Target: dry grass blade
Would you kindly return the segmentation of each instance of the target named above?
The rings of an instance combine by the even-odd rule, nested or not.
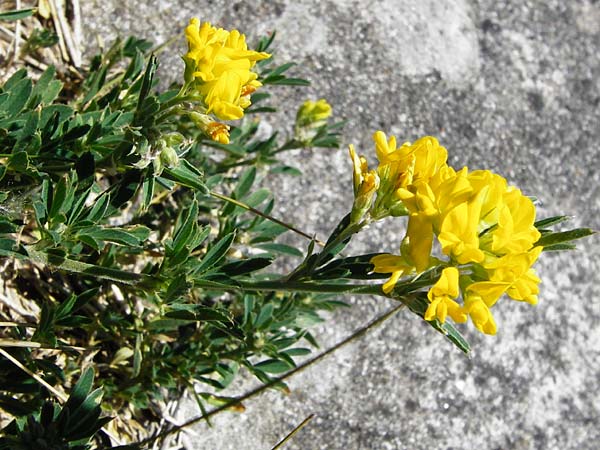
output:
[[[44,344],[38,342],[28,341],[15,340],[11,339],[0,339],[0,347],[11,347],[34,348],[42,348],[48,350],[66,350],[87,351],[88,349],[84,347],[65,345],[60,345],[56,347],[45,346]]]
[[[65,14],[66,4],[59,0],[49,0],[49,3],[56,32],[59,38],[59,43],[64,60],[71,63],[76,68],[81,66],[82,62],[81,51],[77,41],[74,37],[72,29],[68,22]],[[75,5],[71,1],[71,8],[74,10],[79,7],[79,2]],[[79,20],[81,15],[77,12],[74,16]],[[80,31],[80,25],[77,25]]]
[[[315,416],[315,414],[311,414],[305,419],[297,426],[287,435],[271,449],[273,450],[277,450],[281,448],[283,448],[284,444],[287,442],[296,434],[310,422]]]
[[[78,69],[83,64],[82,51],[83,35],[81,21],[81,8],[78,0],[51,0],[31,1],[15,0],[11,1],[0,0],[0,11],[5,11],[36,7],[36,13],[32,16],[25,19],[12,22],[0,22],[0,83],[4,82],[14,72],[22,67],[27,67],[32,69],[29,74],[34,81],[50,65],[55,66],[59,74],[67,79],[80,79],[81,75]],[[58,44],[50,47],[39,47],[31,48],[30,38],[41,31],[50,29],[54,30],[58,38]]]
[[[58,391],[39,376],[30,370],[19,361],[7,352],[4,349],[0,348],[0,354],[10,361],[30,376],[55,396],[62,403],[66,402],[67,398],[65,394]]]

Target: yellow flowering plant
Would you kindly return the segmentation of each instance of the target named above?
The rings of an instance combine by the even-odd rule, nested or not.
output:
[[[305,147],[338,148],[343,122],[335,121],[332,106],[324,99],[309,100],[294,107],[295,119],[284,140],[276,130],[265,138],[258,131],[261,114],[272,113],[268,85],[307,86],[307,80],[286,76],[294,63],[276,64],[270,50],[275,33],[250,46],[243,34],[192,18],[184,31],[187,44],[181,83],[163,92],[156,91],[157,58],[148,42],[134,38],[117,42],[105,53],[94,58],[68,102],[57,98],[64,86],[52,66],[33,81],[24,69],[17,71],[0,86],[0,257],[7,260],[4,287],[26,307],[0,309],[2,339],[12,350],[1,349],[0,378],[13,381],[0,400],[10,424],[1,432],[0,448],[27,448],[33,441],[48,448],[90,448],[95,441],[102,449],[126,440],[140,449],[224,410],[244,411],[243,401],[269,387],[287,391],[286,379],[361,335],[405,305],[467,354],[471,347],[453,323],[471,322],[485,335],[499,332],[491,309],[505,298],[537,304],[540,281],[532,267],[543,251],[571,250],[573,240],[592,234],[590,229],[552,231],[566,216],[537,219],[534,201],[499,175],[487,170],[455,169],[448,165],[448,151],[431,135],[404,144],[378,130],[373,137],[378,164],[374,167],[350,144],[347,190],[353,193],[353,202],[325,243],[272,215],[275,195],[258,184],[268,174],[300,175],[280,157],[286,151]],[[297,359],[318,347],[309,327],[324,320],[320,313],[343,305],[337,297],[348,294],[392,298],[398,306],[341,343],[300,364]],[[405,236],[376,254],[343,255],[349,241],[374,221],[387,221],[392,231],[403,221]],[[192,393],[202,414],[180,426],[166,425],[155,414],[185,389]],[[240,398],[221,395],[243,368],[263,384]],[[309,240],[306,252],[275,240],[288,230]],[[280,257],[297,258],[293,269],[283,274],[268,270]],[[6,15],[19,20],[36,13],[29,10]]]

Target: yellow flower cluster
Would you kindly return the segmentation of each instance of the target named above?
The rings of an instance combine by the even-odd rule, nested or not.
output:
[[[512,299],[536,304],[539,280],[531,267],[543,248],[534,246],[541,235],[534,226],[535,208],[531,200],[523,195],[519,189],[508,185],[504,178],[487,170],[469,171],[466,167],[457,172],[447,164],[447,152],[434,137],[424,137],[413,143],[405,143],[397,148],[394,136],[389,139],[379,130],[374,136],[379,165],[377,170],[368,170],[366,159],[357,156],[354,147],[349,147],[354,167],[355,205],[352,212],[359,218],[368,212],[374,219],[392,215],[408,215],[407,231],[400,248],[400,255],[380,255],[373,258],[374,272],[393,274],[382,289],[389,294],[401,277],[414,271],[418,273],[437,265],[447,266],[427,295],[430,303],[425,315],[426,320],[438,319],[442,323],[449,315],[455,322],[465,322],[469,316],[479,330],[487,334],[496,334],[496,327],[490,309],[505,292]],[[431,255],[435,236],[447,261],[441,261]],[[371,195],[366,205],[364,199],[366,190]],[[456,301],[460,295],[463,300],[462,306]]]
[[[207,22],[201,24],[197,18],[193,18],[185,29],[185,33],[188,43],[188,51],[184,58],[188,66],[192,69],[186,81],[193,82],[196,90],[200,93],[207,108],[206,113],[211,113],[221,120],[236,120],[242,118],[244,114],[244,109],[250,106],[250,96],[261,84],[257,79],[258,75],[251,70],[257,61],[269,58],[271,54],[248,50],[245,37],[236,30],[228,31],[220,28],[216,28]]]
[[[332,115],[332,106],[324,99],[320,99],[316,101],[308,100],[304,102],[298,110],[296,115],[294,135],[294,139],[306,146],[310,146],[313,140],[319,132],[319,129],[327,124],[327,119]]]
[[[332,112],[332,106],[324,99],[320,99],[316,101],[308,100],[304,102],[297,112],[296,120],[297,126],[304,126],[317,124],[319,126],[323,124],[325,120],[331,116]]]

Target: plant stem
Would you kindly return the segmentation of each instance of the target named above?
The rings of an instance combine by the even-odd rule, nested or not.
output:
[[[7,352],[0,347],[0,354],[17,366],[50,392],[58,399],[60,403],[64,403],[67,399],[66,395],[58,391],[39,376],[30,370],[19,361]]]
[[[399,304],[381,315],[361,328],[345,339],[313,358],[299,365],[289,372],[280,377],[273,379],[268,383],[258,387],[252,390],[240,397],[196,418],[189,420],[182,424],[163,431],[154,436],[141,441],[134,445],[138,448],[150,444],[156,440],[164,438],[185,428],[208,418],[244,401],[254,397],[268,389],[282,382],[322,360],[329,355],[346,346],[382,324],[393,316],[404,307],[404,304]]]
[[[305,147],[301,143],[295,140],[290,140],[285,143],[280,147],[269,153],[266,157],[272,157],[281,152]],[[225,171],[232,168],[237,167],[253,164],[255,164],[260,160],[259,156],[251,158],[242,160],[227,164],[221,165],[217,168],[221,171]]]
[[[321,246],[325,246],[325,243],[302,231],[296,228],[292,225],[273,217],[240,201],[216,192],[210,190],[209,194],[214,197],[228,202],[247,210],[257,215],[280,225],[297,234],[310,240],[315,240],[315,242]]]
[[[384,295],[382,291],[382,284],[348,284],[322,283],[291,281],[283,279],[279,280],[248,282],[242,282],[240,287],[244,290],[249,291],[282,291],[299,292],[332,293],[360,294],[367,295]]]
[[[279,442],[271,449],[275,450],[279,449],[304,427],[315,417],[315,414],[311,414],[305,419],[287,435]]]

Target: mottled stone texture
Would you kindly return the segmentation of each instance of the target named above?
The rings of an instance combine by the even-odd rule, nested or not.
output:
[[[308,90],[277,88],[282,114],[269,119],[274,127],[290,116],[305,97],[326,97],[333,105],[337,115],[348,120],[345,143],[352,142],[367,155],[373,155],[371,135],[376,128],[397,134],[402,141],[432,133],[448,148],[452,165],[493,169],[541,200],[540,217],[563,212],[574,216],[573,224],[600,228],[600,113],[600,3],[592,0],[484,0],[479,2],[466,0],[208,1],[90,0],[83,2],[89,43],[97,33],[107,41],[117,35],[138,34],[158,42],[179,34],[190,16],[196,15],[225,27],[236,27],[251,35],[278,30],[277,58],[301,63],[295,72],[314,81]],[[401,313],[377,331],[292,380],[289,397],[273,391],[247,403],[245,415],[224,414],[215,419],[212,429],[200,423],[189,436],[189,449],[267,449],[311,413],[317,416],[286,448],[303,449],[596,449],[600,440],[600,325],[599,271],[600,239],[593,237],[585,241],[580,252],[543,256],[537,267],[543,281],[540,304],[535,307],[505,300],[494,310],[500,331],[496,337],[483,337],[467,326],[465,331],[475,350],[470,360],[409,314]],[[344,150],[299,151],[286,157],[290,164],[303,168],[303,178],[265,180],[278,191],[279,205],[276,214],[323,238],[349,207],[351,195],[350,165]],[[336,342],[389,306],[377,298],[350,299],[353,309],[336,313],[317,331],[324,345]],[[403,229],[393,221],[375,225],[352,246],[354,251],[396,250]],[[182,68],[174,46],[172,54],[161,54],[163,81],[178,79]],[[180,413],[182,420],[198,414],[191,402]],[[253,382],[240,380],[233,390],[240,393]]]

